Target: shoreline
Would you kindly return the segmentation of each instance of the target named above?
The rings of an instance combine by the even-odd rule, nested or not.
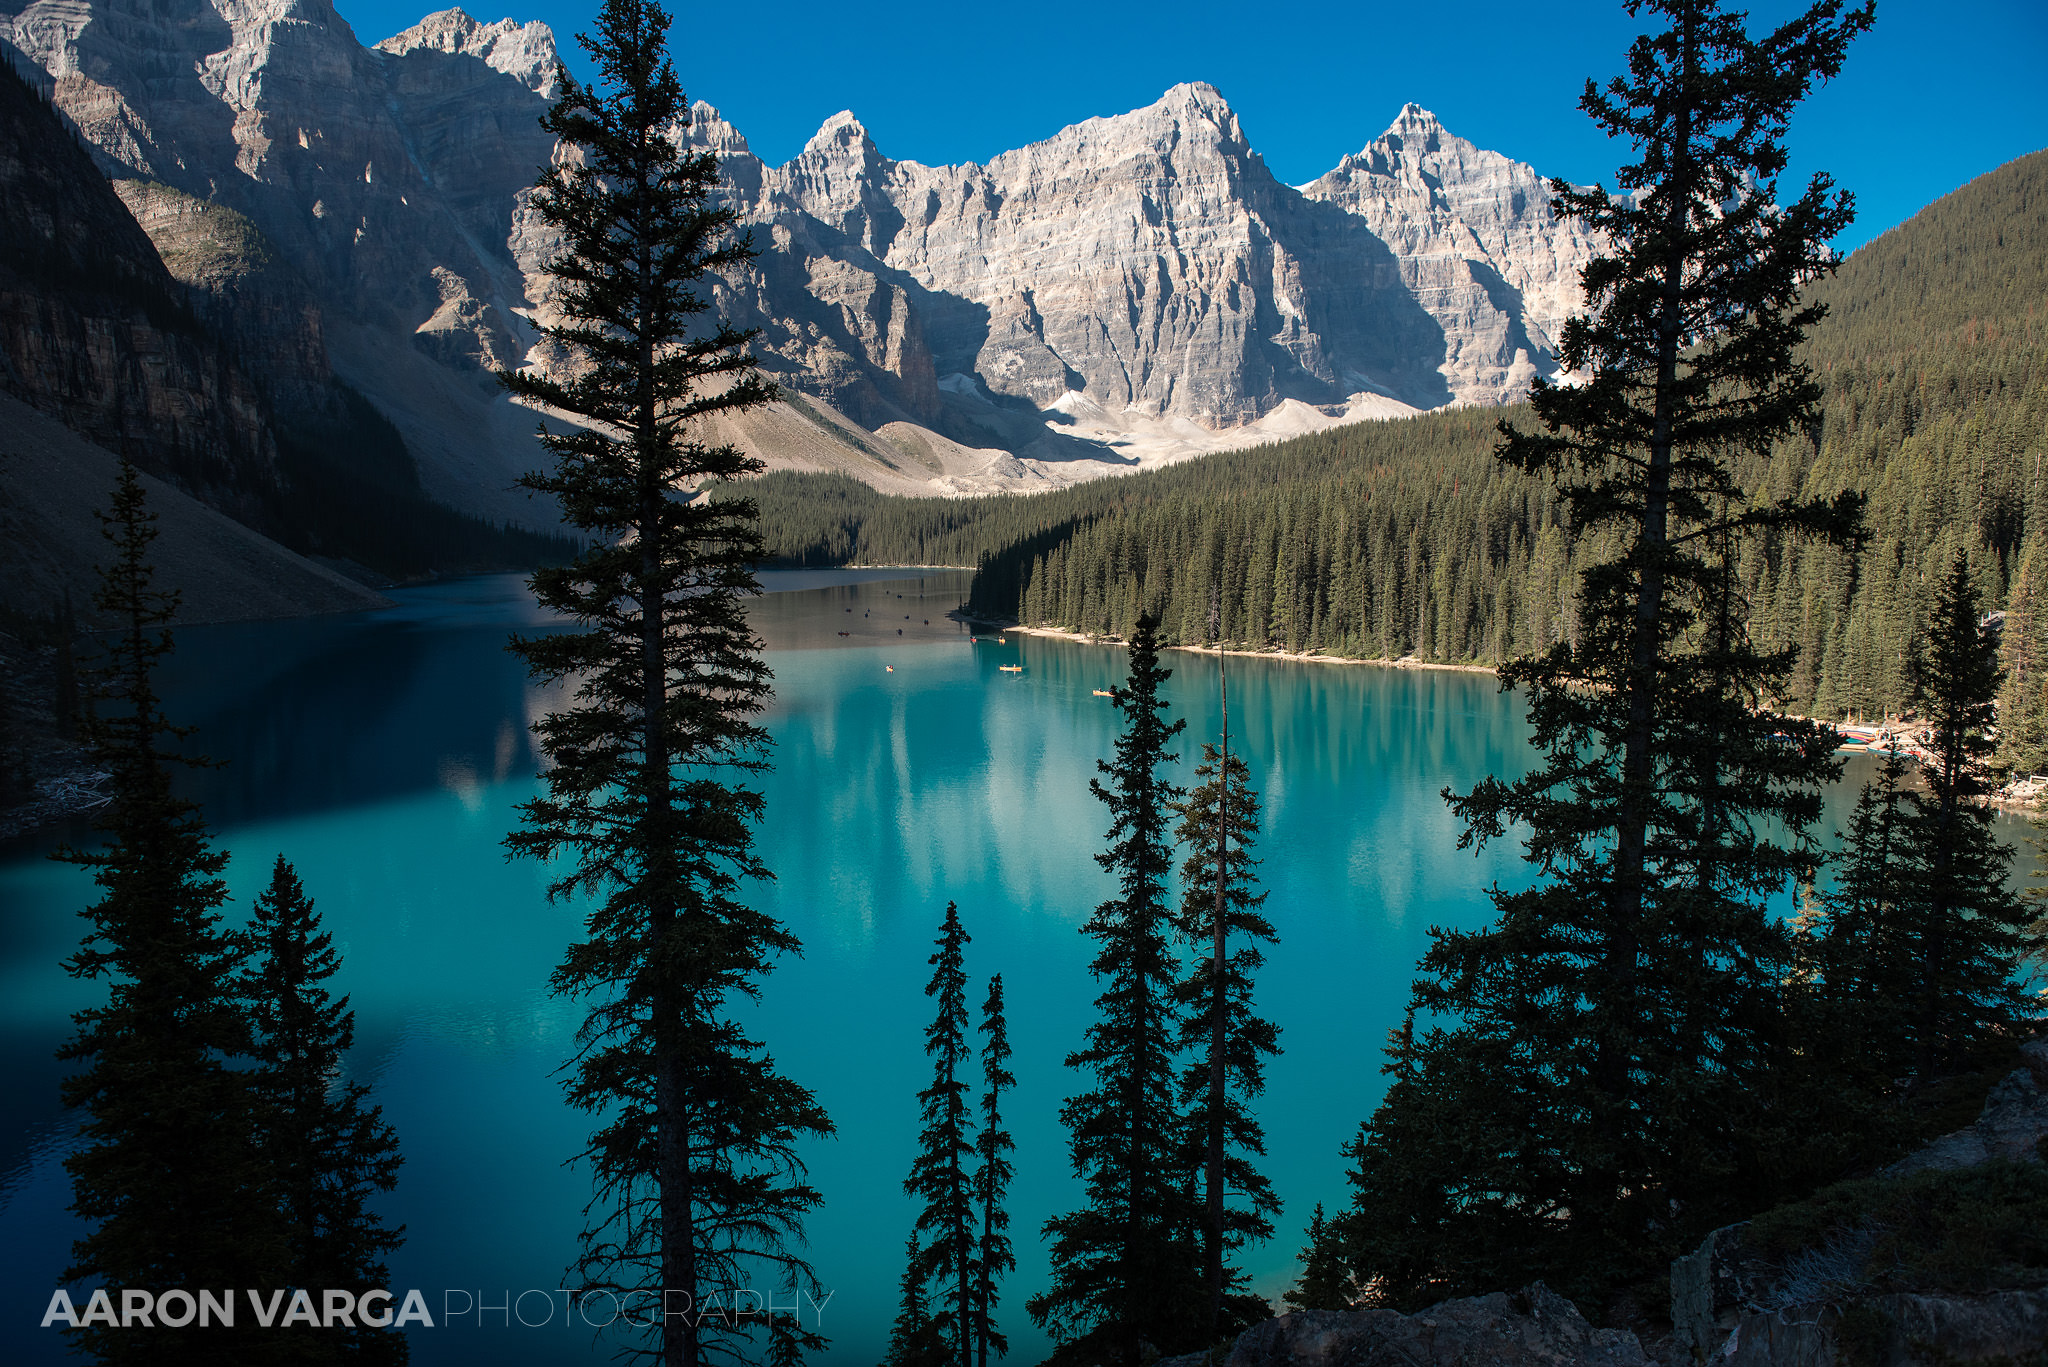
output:
[[[761,564],[758,569],[777,572],[820,572],[886,570],[954,570],[974,572],[978,566],[968,565],[925,564],[886,564],[880,565],[858,564],[842,564],[825,566],[793,565],[776,562]]]
[[[1201,655],[1222,655],[1246,658],[1412,670],[1435,670],[1497,675],[1498,670],[1490,666],[1425,662],[1410,657],[1365,659],[1273,650],[1224,649],[1211,645],[1171,645],[1161,649]],[[2002,787],[1978,796],[1983,804],[2008,813],[2032,815],[2042,812],[2048,790],[2036,795],[2008,796]],[[1120,638],[1108,640],[1056,628],[1015,626],[994,627],[990,629],[1088,645],[1126,645]],[[1868,746],[1854,743],[1837,748],[1837,754],[1881,753]],[[962,616],[963,620],[980,625],[982,620]],[[1830,724],[1839,727],[1859,723]]]
[[[1315,653],[1274,650],[1229,649],[1211,645],[1167,645],[1161,650],[1199,654],[1348,666],[1360,666],[1409,670],[1432,670],[1497,675],[1497,670],[1490,666],[1419,661],[1411,656],[1392,658],[1354,658]],[[1001,627],[991,625],[990,629],[1088,645],[1124,645],[1122,638],[1106,639],[1056,628],[1015,626]],[[983,620],[966,617],[962,620],[978,624]]]

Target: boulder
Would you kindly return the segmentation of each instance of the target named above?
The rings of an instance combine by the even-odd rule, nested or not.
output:
[[[1538,1282],[1515,1294],[1499,1293],[1449,1301],[1406,1315],[1391,1310],[1299,1311],[1256,1325],[1239,1336],[1221,1367],[1466,1367],[1646,1367],[1650,1362],[1635,1336],[1625,1331],[1594,1329],[1572,1304]],[[1208,1354],[1197,1353],[1161,1362],[1157,1367],[1206,1367]]]
[[[1746,1248],[1743,1239],[1747,1222],[1713,1231],[1693,1253],[1673,1261],[1671,1274],[1673,1337],[1679,1361],[1699,1361],[1718,1350],[1731,1332],[1744,1318],[1765,1309],[1778,1269]]]
[[[2037,1360],[2048,1347],[2048,1291],[2009,1291],[1980,1296],[1888,1295],[1801,1306],[1743,1316],[1715,1356],[1717,1367],[1944,1367],[1968,1363],[2007,1364]]]
[[[2034,1040],[2021,1047],[2023,1065],[1994,1086],[1977,1121],[1936,1140],[1883,1171],[1888,1176],[1901,1176],[1924,1171],[1952,1170],[1996,1160],[2042,1161],[2041,1144],[2048,1136],[2048,1041]]]
[[[1745,1222],[1712,1232],[1693,1253],[1672,1262],[1671,1283],[1674,1346],[1679,1361],[1724,1357],[1753,1364],[1815,1364],[1836,1362],[1836,1325],[1843,1315],[1900,1326],[1887,1340],[1902,1355],[1869,1360],[1890,1363],[1920,1361],[1901,1345],[1924,1339],[1963,1360],[1973,1360],[1971,1344],[2001,1342],[2040,1329],[2041,1305],[2024,1298],[2043,1294],[2013,1292],[1990,1297],[1889,1296],[1811,1304],[1800,1301],[1795,1277],[1744,1245]],[[2048,1040],[2034,1040],[2021,1047],[2022,1065],[1993,1087],[1976,1122],[1936,1140],[1882,1171],[1886,1177],[1965,1168],[1997,1160],[2040,1162],[2048,1132]],[[2048,1334],[2031,1340],[2030,1352],[2048,1346]],[[1976,1357],[1997,1356],[2003,1351],[1987,1349]]]

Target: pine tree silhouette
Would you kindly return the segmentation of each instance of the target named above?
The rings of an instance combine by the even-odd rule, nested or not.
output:
[[[104,661],[90,672],[85,735],[95,763],[110,775],[110,800],[94,822],[106,841],[98,851],[62,850],[54,857],[91,871],[99,892],[81,948],[64,962],[72,976],[106,983],[106,1001],[74,1014],[77,1030],[57,1056],[82,1066],[61,1084],[64,1104],[84,1113],[78,1148],[63,1164],[73,1183],[72,1211],[88,1224],[64,1280],[91,1278],[111,1287],[210,1292],[272,1285],[283,1255],[270,1178],[258,1149],[255,1107],[241,1068],[252,1048],[249,1015],[237,992],[244,950],[221,923],[226,855],[212,847],[199,808],[171,792],[171,767],[197,763],[175,747],[188,732],[165,719],[153,678],[170,649],[177,594],[156,589],[148,549],[157,534],[135,468],[124,460],[103,530],[115,553],[93,601],[117,626],[106,639]],[[259,1357],[267,1348],[242,1317],[232,1329],[213,1324],[203,1334],[160,1325],[88,1326],[67,1331],[78,1349],[109,1363],[198,1364]]]
[[[937,1003],[937,1014],[926,1032],[925,1052],[933,1064],[932,1080],[919,1094],[922,1124],[917,1155],[903,1186],[906,1195],[923,1200],[913,1231],[919,1255],[907,1274],[917,1276],[921,1287],[936,1281],[944,1308],[930,1316],[934,1330],[947,1346],[947,1360],[956,1367],[971,1367],[976,1250],[975,1212],[973,1187],[974,1127],[964,1070],[971,1060],[962,951],[971,938],[961,923],[955,903],[948,903],[931,963],[934,972],[924,992]]]
[[[387,1285],[386,1257],[402,1243],[402,1229],[388,1229],[368,1206],[373,1194],[393,1190],[401,1160],[396,1133],[368,1101],[368,1086],[341,1078],[343,1055],[353,1046],[354,1012],[323,985],[340,969],[341,959],[291,865],[279,855],[268,888],[257,898],[247,936],[253,967],[246,990],[256,1030],[254,1088],[264,1161],[276,1191],[286,1246],[276,1280],[295,1287],[367,1290]],[[293,1345],[310,1362],[404,1363],[410,1356],[404,1335],[363,1325],[311,1329]]]
[[[1193,792],[1179,805],[1179,841],[1187,853],[1181,872],[1184,893],[1176,929],[1195,955],[1193,967],[1175,992],[1182,1019],[1178,1046],[1189,1056],[1180,1082],[1180,1101],[1188,1116],[1184,1161],[1206,1198],[1200,1215],[1206,1331],[1211,1339],[1243,1327],[1241,1314],[1226,1316],[1226,1297],[1258,1319],[1265,1303],[1248,1304],[1240,1292],[1244,1275],[1226,1264],[1229,1253],[1247,1243],[1270,1239],[1281,1202],[1252,1160],[1264,1154],[1263,1132],[1248,1103],[1264,1090],[1264,1058],[1278,1053],[1277,1027],[1252,1012],[1253,979],[1264,960],[1257,943],[1274,941],[1276,932],[1260,911],[1266,894],[1256,890],[1256,861],[1249,852],[1259,830],[1259,799],[1242,758],[1230,752],[1226,683],[1222,744],[1204,744]],[[1228,1202],[1232,1191],[1244,1199],[1235,1209]]]
[[[1834,77],[1872,13],[1827,0],[1758,39],[1718,0],[1645,0],[1669,26],[1635,41],[1625,77],[1587,88],[1580,107],[1639,154],[1619,175],[1621,195],[1552,182],[1557,204],[1610,245],[1584,272],[1587,312],[1565,325],[1559,362],[1585,384],[1536,383],[1529,402],[1541,430],[1501,425],[1503,464],[1552,481],[1582,566],[1575,636],[1503,668],[1501,686],[1524,689],[1540,763],[1528,776],[1445,795],[1465,827],[1461,848],[1520,832],[1536,885],[1493,894],[1498,920],[1480,932],[1437,931],[1413,1003],[1437,1024],[1407,1045],[1381,1107],[1353,1152],[1357,1198],[1343,1222],[1357,1280],[1398,1306],[1543,1278],[1567,1294],[1600,1299],[1797,1184],[1779,1156],[1799,1140],[1775,1080],[1793,1049],[1782,1000],[1793,944],[1767,903],[1817,866],[1818,785],[1840,771],[1827,727],[1777,717],[1763,703],[1784,693],[1795,653],[1756,648],[1733,577],[1747,546],[1768,535],[1850,547],[1860,531],[1861,497],[1751,499],[1739,468],[1814,427],[1821,391],[1794,348],[1823,312],[1803,292],[1835,263],[1825,244],[1852,216],[1824,175],[1785,203],[1776,194],[1790,112],[1814,84]]]
[[[975,1345],[975,1367],[986,1367],[992,1348],[998,1357],[1007,1355],[1008,1340],[995,1324],[995,1309],[1000,1299],[997,1287],[1002,1277],[1015,1268],[1016,1261],[1009,1234],[1010,1217],[1004,1204],[1014,1169],[1009,1156],[1015,1144],[1003,1126],[1001,1104],[1003,1093],[1015,1087],[1015,1077],[1007,1070],[1012,1048],[1008,1045],[1002,976],[998,973],[990,978],[981,1018],[983,1079],[979,1132],[975,1144],[978,1163],[973,1182],[973,1195],[982,1220],[974,1261],[975,1284],[970,1325]]]
[[[2005,883],[2013,851],[1994,838],[1991,809],[1971,800],[1989,790],[1985,760],[1992,750],[1999,676],[1997,635],[1981,619],[1980,602],[1966,557],[1959,551],[1936,595],[1924,646],[1911,660],[1915,702],[1931,724],[1931,761],[1923,766],[1928,792],[1911,794],[1904,834],[1913,864],[1912,895],[1902,900],[1902,933],[1890,938],[1910,956],[1907,1025],[1915,1077],[1923,1083],[2004,1050],[2034,1006],[2018,980],[2030,914]]]
[[[946,1367],[953,1360],[944,1337],[929,1311],[925,1293],[926,1279],[919,1270],[923,1255],[914,1232],[906,1241],[904,1271],[901,1277],[899,1311],[894,1323],[883,1367]]]
[[[547,266],[562,321],[542,331],[580,364],[557,380],[532,370],[499,375],[512,393],[583,422],[538,436],[557,464],[520,482],[554,499],[591,542],[575,563],[535,573],[535,596],[572,628],[513,643],[538,680],[572,683],[573,701],[534,726],[547,762],[545,795],[525,804],[510,849],[557,865],[552,897],[589,899],[586,932],[552,975],[555,991],[591,1004],[566,1087],[572,1103],[600,1119],[585,1153],[597,1187],[575,1277],[583,1288],[685,1295],[694,1306],[726,1288],[816,1281],[801,1253],[803,1218],[819,1203],[796,1146],[832,1127],[810,1092],[783,1076],[736,1018],[734,1004],[755,994],[774,957],[799,948],[784,925],[739,899],[741,880],[771,876],[752,849],[763,798],[744,783],[766,767],[767,734],[754,722],[771,690],[770,674],[743,609],[761,553],[756,511],[748,498],[692,499],[687,491],[759,471],[760,464],[732,446],[705,442],[703,419],[753,408],[774,396],[746,349],[749,334],[710,319],[717,273],[752,256],[718,194],[718,158],[676,136],[692,117],[666,52],[667,13],[648,0],[606,0],[583,43],[600,76],[594,89],[558,66],[561,94],[542,126],[582,154],[544,169],[530,203],[564,245]],[[704,1314],[664,1317],[643,1350],[669,1367],[700,1367],[761,1326]]]
[[[1142,616],[1130,640],[1128,678],[1113,700],[1124,720],[1114,763],[1097,763],[1108,783],[1091,780],[1091,791],[1111,810],[1110,845],[1096,860],[1117,879],[1117,895],[1101,904],[1083,930],[1101,945],[1090,971],[1105,985],[1084,1048],[1068,1057],[1067,1065],[1092,1072],[1096,1087],[1070,1099],[1062,1110],[1075,1172],[1085,1180],[1086,1206],[1047,1221],[1043,1231],[1052,1241],[1052,1283],[1026,1303],[1033,1321],[1052,1330],[1075,1359],[1095,1353],[1118,1367],[1137,1367],[1147,1347],[1167,1353],[1201,1341],[1201,1283],[1193,1235],[1199,1221],[1182,1163],[1185,1121],[1178,1105],[1174,1067],[1179,1021],[1173,997],[1178,975],[1166,938],[1171,924],[1165,885],[1172,868],[1168,825],[1172,803],[1181,795],[1159,772],[1173,758],[1166,746],[1185,724],[1166,721],[1159,689],[1172,672],[1159,666],[1157,622]]]

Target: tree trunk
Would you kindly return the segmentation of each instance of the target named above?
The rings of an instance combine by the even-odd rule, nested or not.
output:
[[[1206,1211],[1207,1241],[1205,1274],[1208,1308],[1208,1337],[1213,1341],[1220,1329],[1223,1289],[1223,1109],[1225,1097],[1225,1015],[1227,996],[1225,977],[1229,769],[1227,685],[1223,655],[1219,647],[1219,682],[1222,704],[1222,736],[1218,775],[1220,784],[1216,830],[1216,889],[1213,927],[1211,1017],[1206,1162]]]
[[[665,722],[666,680],[666,620],[660,528],[666,493],[661,477],[655,383],[655,346],[647,325],[655,307],[652,240],[643,227],[639,241],[640,305],[636,449],[641,504],[639,516],[642,701],[642,780],[649,823],[658,836],[652,847],[643,851],[642,875],[647,885],[648,957],[658,964],[668,959],[667,942],[675,932],[675,910],[669,895],[671,853],[667,844],[673,800]],[[689,1146],[681,1058],[682,1004],[666,974],[657,972],[650,998],[654,1051],[660,1253],[661,1357],[664,1367],[697,1367],[700,1357],[696,1319],[696,1275]],[[670,1292],[687,1295],[679,1331],[671,1324]]]
[[[1947,924],[1950,913],[1947,882],[1951,861],[1952,833],[1964,760],[1962,710],[1950,705],[1946,722],[1942,759],[1943,784],[1940,799],[1935,855],[1930,878],[1923,971],[1921,1020],[1916,1055],[1914,1084],[1917,1089],[1928,1085],[1942,1060],[1937,1042],[1940,1028],[1941,976],[1947,948]]]
[[[1604,966],[1616,1015],[1596,1043],[1592,1075],[1602,1110],[1595,1123],[1611,1138],[1618,1136],[1619,1113],[1628,1092],[1638,1034],[1636,993],[1641,948],[1639,931],[1645,895],[1647,831],[1653,775],[1654,706],[1659,652],[1659,624],[1666,588],[1663,557],[1669,541],[1668,514],[1673,441],[1672,411],[1683,320],[1685,219],[1692,194],[1691,99],[1681,99],[1676,110],[1658,336],[1653,426],[1644,489],[1644,511],[1638,549],[1641,560],[1628,671],[1621,788],[1616,819],[1615,874]],[[1682,81],[1688,90],[1697,78],[1696,15],[1689,6],[1682,18]],[[1597,1177],[1603,1188],[1622,1174],[1604,1172]],[[1613,1199],[1614,1190],[1597,1192],[1602,1205]]]

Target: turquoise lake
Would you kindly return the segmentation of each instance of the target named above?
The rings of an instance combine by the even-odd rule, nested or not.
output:
[[[994,971],[1005,975],[1019,1087],[1007,1104],[1019,1170],[1010,1201],[1019,1262],[1002,1295],[1012,1362],[1036,1364],[1048,1348],[1021,1308],[1047,1275],[1038,1227],[1079,1200],[1056,1113],[1080,1079],[1061,1064],[1090,1018],[1092,945],[1078,930],[1111,886],[1093,860],[1107,822],[1087,783],[1113,743],[1115,712],[1091,691],[1122,680],[1122,650],[1019,635],[976,644],[948,614],[966,595],[965,572],[770,573],[755,611],[777,687],[766,722],[776,741],[758,849],[777,877],[750,892],[804,941],[803,957],[781,961],[749,1017],[784,1073],[815,1091],[838,1131],[804,1152],[826,1205],[808,1224],[833,1365],[866,1367],[883,1355],[912,1210],[899,1188],[913,1150],[931,943],[946,901],[957,901],[968,929],[971,1002]],[[503,647],[508,631],[542,627],[519,579],[499,576],[402,591],[397,608],[357,617],[186,629],[164,681],[172,717],[200,728],[191,746],[227,763],[190,784],[225,849],[238,918],[280,851],[294,862],[346,959],[338,981],[358,1013],[351,1067],[398,1130],[406,1159],[398,1189],[380,1207],[408,1236],[391,1263],[391,1287],[422,1289],[438,1321],[454,1290],[497,1304],[558,1286],[575,1247],[588,1181],[570,1166],[588,1123],[562,1104],[557,1075],[582,1012],[545,988],[580,913],[544,901],[542,868],[506,859],[500,843],[536,784],[527,725],[551,705]],[[1256,1289],[1275,1298],[1289,1286],[1311,1208],[1345,1202],[1340,1150],[1381,1094],[1380,1055],[1431,925],[1477,926],[1490,914],[1484,889],[1527,880],[1513,844],[1462,854],[1439,790],[1524,772],[1530,761],[1520,704],[1484,674],[1232,658],[1228,663],[1233,740],[1266,804],[1261,866],[1280,943],[1270,951],[1258,998],[1283,1031],[1263,1105],[1268,1173],[1286,1204],[1278,1237],[1245,1258]],[[78,871],[42,857],[77,828],[0,850],[0,1076],[10,1103],[0,1133],[0,1356],[18,1364],[65,1361],[57,1331],[35,1328],[77,1229],[60,1163],[75,1126],[58,1104],[55,1050],[96,990],[63,974],[91,888]],[[410,1335],[417,1364],[603,1362],[612,1350],[563,1318],[557,1297],[549,1321],[532,1328],[472,1314]],[[1216,658],[1173,652],[1168,689],[1190,756],[1219,729]],[[1830,832],[1854,795],[1830,790]]]

